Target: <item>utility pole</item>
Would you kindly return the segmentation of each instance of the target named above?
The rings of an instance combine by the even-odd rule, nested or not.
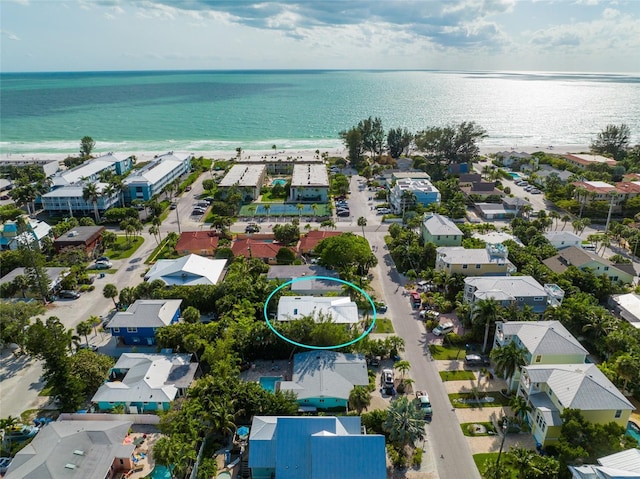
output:
[[[507,432],[508,426],[508,420],[506,416],[503,417],[502,432],[502,438],[501,442],[498,456],[496,462],[495,479],[499,479],[501,475],[500,472],[500,461]]]

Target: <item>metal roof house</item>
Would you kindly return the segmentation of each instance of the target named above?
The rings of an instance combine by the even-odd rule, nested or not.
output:
[[[105,329],[124,344],[129,345],[156,345],[155,333],[157,329],[179,322],[181,299],[173,300],[162,300],[138,300],[129,306],[126,312],[117,312],[109,322]]]
[[[316,265],[271,265],[267,274],[267,280],[277,280],[283,282],[295,280],[289,287],[291,291],[301,295],[320,295],[328,293],[339,293],[343,291],[344,284],[338,281],[333,281],[329,279],[324,279],[314,278],[314,276],[319,276],[331,278],[339,278],[339,276],[335,271]]]
[[[582,243],[582,238],[574,233],[567,231],[550,231],[543,233],[543,236],[550,242],[552,246],[559,250],[573,246],[580,247]]]
[[[23,233],[18,234],[18,225],[17,221],[7,221],[2,225],[0,225],[0,250],[16,250],[22,245],[29,245],[35,241],[40,248],[42,246],[40,241],[51,233],[51,227],[46,222],[36,219],[32,219],[25,215],[24,219],[25,223],[26,229]]]
[[[373,434],[362,434],[360,417],[300,417],[254,416],[249,439],[249,464],[253,479],[344,479],[383,479],[387,478],[385,443],[384,436]]]
[[[523,367],[517,395],[524,397],[532,409],[527,415],[527,420],[531,427],[533,436],[537,443],[543,446],[555,442],[559,437],[562,424],[561,415],[565,408],[579,409],[586,420],[594,423],[603,424],[614,422],[622,427],[626,427],[631,411],[635,409],[631,402],[611,383],[595,364],[570,364],[532,365]]]
[[[610,296],[609,301],[609,305],[613,307],[614,312],[629,323],[636,328],[640,329],[640,296],[636,293],[628,293],[624,294],[619,294]]]
[[[191,254],[174,260],[158,260],[150,270],[145,274],[144,280],[150,282],[158,279],[164,282],[167,286],[178,285],[190,286],[197,285],[216,285],[221,278],[226,263],[226,259],[214,259],[206,258],[195,254]]]
[[[330,297],[308,296],[282,296],[278,302],[277,321],[287,321],[298,320],[310,316],[318,322],[320,316],[331,319],[335,324],[346,324],[353,325],[359,321],[358,309],[356,303],[352,301],[349,297]]]
[[[508,248],[501,244],[487,244],[485,249],[470,249],[459,246],[445,246],[436,248],[436,256],[435,269],[438,271],[445,271],[450,274],[459,273],[465,276],[502,276],[517,272],[515,266],[508,259]]]
[[[579,466],[567,466],[572,474],[572,479],[631,479],[640,477],[640,449],[635,449],[630,449],[616,453],[603,457],[597,459],[598,465],[591,464]]]
[[[591,270],[597,277],[603,274],[609,277],[613,281],[617,281],[628,284],[633,283],[635,275],[635,271],[632,264],[624,264],[626,263],[615,264],[599,255],[575,246],[571,246],[563,250],[557,255],[543,260],[543,263],[555,273],[562,273],[572,265],[582,270]]]
[[[425,244],[431,242],[437,246],[460,246],[462,243],[463,233],[452,220],[445,216],[434,213],[430,213],[425,216],[421,225],[421,233]]]
[[[190,363],[192,354],[167,354],[123,353],[110,372],[108,379],[98,390],[92,398],[92,402],[96,404],[100,410],[110,410],[119,405],[124,405],[128,412],[136,412],[168,410],[172,401],[185,395],[188,388],[195,377],[198,367],[198,363]]]
[[[86,420],[77,421],[64,420],[50,423],[43,427],[30,443],[17,453],[10,465],[5,479],[65,479],[70,478],[97,479],[114,478],[119,473],[131,470],[134,466],[131,458],[136,446],[132,443],[122,444],[132,424],[132,421],[112,420],[108,421]]]
[[[309,408],[325,410],[332,408],[347,408],[349,395],[354,386],[359,385],[365,386],[369,384],[365,355],[357,354],[346,354],[329,351],[313,351],[294,355],[292,381],[281,381],[278,388],[282,391],[292,391],[296,394],[299,405],[305,409]]]

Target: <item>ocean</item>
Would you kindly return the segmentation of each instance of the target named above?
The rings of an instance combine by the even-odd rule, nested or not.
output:
[[[190,71],[51,73],[0,74],[0,153],[77,153],[80,138],[89,135],[97,142],[96,151],[167,151],[268,150],[275,144],[278,149],[317,149],[342,148],[339,132],[348,129],[369,116],[381,118],[385,129],[405,127],[414,132],[430,127],[475,120],[489,132],[482,145],[510,148],[539,145],[586,145],[608,124],[626,123],[631,129],[634,142],[640,142],[640,76],[631,74],[589,74],[526,72],[401,71],[279,71]]]

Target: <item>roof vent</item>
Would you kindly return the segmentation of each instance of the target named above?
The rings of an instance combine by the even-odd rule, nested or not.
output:
[[[79,235],[78,231],[74,230],[72,230],[72,231],[68,233],[68,237],[75,237]]]
[[[74,464],[68,463],[67,465],[66,463],[64,467],[68,469],[76,469],[76,465]]]
[[[84,451],[82,450],[75,450],[74,449],[73,454],[77,455],[82,456],[84,455]]]

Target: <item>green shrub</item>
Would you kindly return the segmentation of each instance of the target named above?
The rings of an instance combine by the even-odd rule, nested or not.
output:
[[[430,319],[425,322],[426,329],[429,331],[432,331],[435,327],[439,325],[439,321],[434,319]]]
[[[95,290],[95,286],[91,285],[81,285],[80,288],[80,292],[88,292],[93,291]]]
[[[392,445],[388,445],[387,448],[388,454],[391,461],[394,466],[395,467],[400,469],[406,467],[407,462],[407,458],[404,456],[403,452],[398,450]]]
[[[412,460],[412,464],[414,467],[418,467],[421,465],[423,452],[422,448],[416,448],[413,455]]]

